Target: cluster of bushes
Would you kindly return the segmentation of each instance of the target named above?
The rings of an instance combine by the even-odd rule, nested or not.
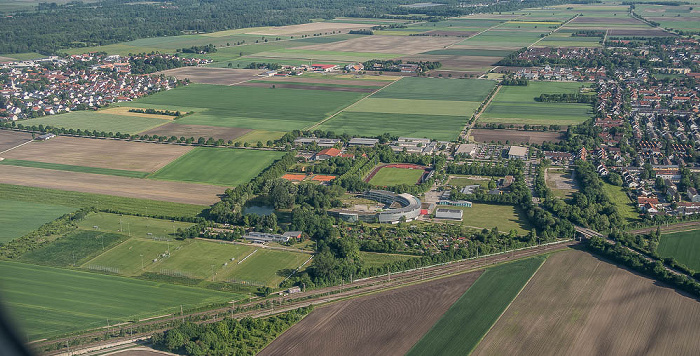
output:
[[[137,113],[161,115],[178,117],[182,115],[181,114],[180,111],[161,110],[157,110],[152,108],[143,109],[139,109],[133,108],[135,109],[130,109],[127,111]]]
[[[245,66],[245,69],[260,69],[277,70],[281,68],[282,67],[279,63],[269,62],[271,63],[256,62],[252,62]]]
[[[560,94],[542,94],[538,97],[535,97],[535,101],[542,102],[551,102],[574,103],[583,103],[590,104],[595,103],[596,99],[596,95],[580,94],[572,94],[562,93]]]
[[[177,50],[178,52],[187,53],[194,53],[199,54],[214,53],[217,51],[216,47],[212,44],[207,44],[209,45],[192,46],[188,48],[184,48]]]

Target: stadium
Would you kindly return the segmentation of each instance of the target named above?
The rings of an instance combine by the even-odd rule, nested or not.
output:
[[[401,221],[411,221],[417,218],[421,212],[421,201],[416,197],[408,193],[398,194],[383,190],[370,190],[362,194],[364,198],[379,202],[385,204],[385,208],[377,211],[367,211],[345,210],[331,211],[329,212],[344,220],[352,222],[357,221],[388,223],[397,223]]]

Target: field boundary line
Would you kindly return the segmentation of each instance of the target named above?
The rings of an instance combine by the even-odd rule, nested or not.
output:
[[[472,350],[469,351],[469,355],[475,350],[498,322],[501,318],[508,310],[512,304],[519,296],[525,288],[539,271],[546,262],[546,257],[545,259],[536,270],[525,283],[503,311],[482,336]]]
[[[33,140],[29,140],[29,141],[22,143],[18,145],[5,150],[1,152],[0,153],[1,154],[3,154],[10,151],[25,145],[30,143],[34,141]]]
[[[405,77],[400,77],[399,79],[395,80],[388,84],[367,95],[359,100],[347,106],[329,117],[318,122],[311,126],[304,129],[305,130],[311,130],[316,128],[326,122],[330,120],[339,114],[354,106],[368,98],[388,87],[399,81]]]
[[[499,84],[496,84],[496,88],[494,92],[487,98],[485,103],[483,103],[482,108],[479,112],[474,114],[474,120],[470,123],[465,126],[465,132],[464,137],[469,143],[469,139],[471,131],[478,121],[483,113],[491,103],[503,86]]]

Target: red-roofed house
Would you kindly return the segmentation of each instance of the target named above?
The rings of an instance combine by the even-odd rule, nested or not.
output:
[[[338,67],[337,65],[325,64],[312,64],[311,66],[312,70],[320,72],[329,72],[337,69]]]
[[[330,147],[332,148],[327,148],[322,150],[316,154],[314,159],[317,160],[326,160],[333,157],[337,157],[341,155],[341,151],[339,149]]]

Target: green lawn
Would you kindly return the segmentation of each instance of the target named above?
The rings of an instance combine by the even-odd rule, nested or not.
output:
[[[196,84],[183,87],[145,97],[129,103],[130,107],[167,107],[171,110],[176,110],[181,107],[196,108],[194,113],[174,122],[179,124],[204,125],[226,127],[235,127],[276,131],[287,131],[304,128],[333,114],[366,95],[363,93],[293,89],[228,86]]]
[[[295,269],[308,260],[311,255],[307,254],[284,251],[264,249],[259,249],[250,257],[238,265],[236,262],[229,263],[229,268],[224,268],[221,272],[217,272],[217,280],[239,280],[250,281],[275,287],[281,282]],[[312,261],[310,261],[303,267],[308,267]]]
[[[150,178],[167,180],[206,183],[227,186],[234,186],[248,182],[276,160],[282,157],[283,153],[275,151],[269,151],[219,148],[198,147],[178,158],[150,176]]]
[[[47,116],[41,118],[31,119],[22,122],[25,126],[38,125],[42,124],[52,126],[78,130],[101,131],[118,133],[116,132],[135,134],[163,125],[173,121],[165,119],[140,117],[110,114],[91,111],[78,111],[74,112]]]
[[[77,230],[39,248],[22,255],[19,261],[28,263],[60,267],[77,266],[118,244],[126,240],[126,236],[119,234],[99,231]]]
[[[563,93],[577,93],[582,84],[565,82],[536,82],[530,81],[528,86],[503,86],[480,117],[479,121],[485,123],[539,124],[544,125],[556,124],[563,125],[575,125],[583,122],[591,117],[592,108],[590,104],[568,103],[548,103],[538,102],[534,99],[544,93],[548,94]]]
[[[492,326],[506,309],[544,261],[544,257],[539,256],[491,268],[485,271],[473,285],[451,307],[433,327],[412,348],[407,355],[467,355],[471,353]]]
[[[436,140],[452,141],[456,139],[467,121],[467,116],[428,115],[406,114],[378,113],[352,112],[344,112],[317,127],[322,130],[368,137],[378,136],[387,133],[397,136],[418,137],[426,137]]]
[[[673,257],[680,263],[696,271],[700,271],[700,230],[693,230],[689,231],[679,232],[662,235],[657,251],[662,257]]]
[[[636,210],[630,199],[624,191],[622,187],[616,186],[603,182],[603,187],[606,194],[611,201],[617,208],[618,211],[622,218],[629,222],[637,221],[640,219],[639,214]]]
[[[149,172],[143,172],[115,169],[93,167],[70,165],[55,163],[50,163],[34,161],[10,159],[6,159],[0,162],[0,164],[26,167],[30,167],[48,169],[97,174],[110,175],[137,178],[144,178]]]
[[[423,174],[424,170],[388,167],[380,169],[372,178],[369,182],[370,184],[381,187],[386,186],[392,186],[404,184],[411,185],[415,185]]]
[[[31,187],[4,184],[0,184],[0,195],[5,199],[32,203],[51,204],[73,207],[96,207],[100,209],[107,209],[128,214],[157,215],[172,217],[194,217],[200,214],[206,206],[167,202],[142,199],[119,197],[106,195]]]
[[[376,93],[371,98],[413,99],[434,100],[482,102],[497,83],[495,81],[475,79],[457,79],[405,77]]]
[[[134,319],[161,315],[179,311],[181,304],[185,309],[217,303],[224,303],[238,297],[234,294],[119,277],[10,262],[0,262],[0,277],[1,293],[5,304],[16,321],[23,329],[19,334],[26,335],[33,340],[89,328],[95,328],[107,325],[108,319],[110,325]]]
[[[403,255],[397,254],[378,253],[372,252],[366,252],[360,251],[360,257],[364,267],[377,267],[385,265],[385,264],[400,261],[404,261],[413,258],[417,258],[418,256]]]
[[[0,226],[0,244],[25,235],[30,232],[38,228],[42,225],[70,212],[76,209],[65,206],[59,205],[54,205],[47,202],[43,203],[12,200],[4,200],[6,199],[13,199],[5,194],[0,193]]]
[[[456,176],[449,179],[448,183],[455,186],[461,186],[461,187],[469,185],[479,185],[486,189],[488,188],[488,184],[491,178],[485,177],[488,179],[482,180],[473,179],[462,176]]]
[[[89,230],[94,230],[96,225],[99,232],[119,233],[130,236],[147,238],[148,237],[159,237],[172,239],[176,236],[173,235],[177,229],[185,229],[193,225],[193,223],[158,219],[127,215],[123,215],[100,212],[91,214],[77,224],[80,229]]]
[[[495,205],[476,203],[470,208],[462,207],[447,207],[451,209],[460,209],[464,211],[462,221],[464,225],[480,228],[492,229],[497,226],[500,232],[508,232],[513,229],[517,230],[519,234],[524,234],[530,231],[532,227],[529,223],[525,214],[520,207],[508,205]]]

